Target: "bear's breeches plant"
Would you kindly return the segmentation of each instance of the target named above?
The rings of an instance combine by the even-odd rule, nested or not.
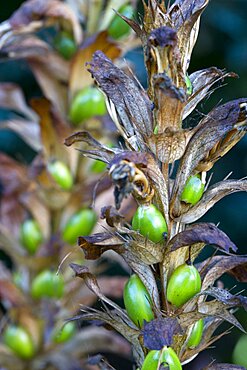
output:
[[[246,276],[247,256],[236,255],[237,247],[223,231],[212,223],[200,222],[200,218],[222,198],[232,193],[247,190],[247,178],[237,180],[229,178],[212,185],[208,184],[209,172],[217,161],[231,149],[246,133],[247,98],[241,98],[219,105],[203,116],[194,128],[184,128],[184,121],[219,82],[234,75],[216,68],[208,68],[188,74],[191,55],[199,30],[200,18],[209,1],[178,0],[166,6],[161,2],[153,0],[144,5],[144,14],[141,23],[123,17],[141,40],[147,73],[148,86],[146,91],[133,77],[123,72],[102,51],[96,51],[87,66],[99,89],[104,93],[108,110],[125,144],[120,147],[107,148],[85,131],[77,132],[65,140],[66,146],[77,145],[84,155],[107,164],[107,168],[114,190],[115,207],[105,204],[102,215],[107,225],[103,232],[87,236],[79,236],[79,244],[88,260],[99,259],[104,252],[111,250],[121,255],[132,271],[124,291],[124,310],[100,292],[96,278],[86,266],[71,264],[76,276],[86,281],[87,286],[103,301],[107,308],[102,311],[83,307],[79,316],[83,320],[100,320],[118,331],[132,344],[134,360],[138,369],[180,369],[223,335],[213,335],[217,327],[225,321],[243,331],[233,313],[237,307],[246,307],[247,298],[240,294],[235,295],[224,289],[213,285],[225,272],[244,282]],[[131,196],[136,200],[136,212],[131,223],[121,212],[122,201]],[[215,254],[202,262],[197,258],[207,245],[213,245],[216,250]],[[224,369],[243,369],[239,366],[223,364]],[[220,369],[221,364],[209,364],[208,369]]]

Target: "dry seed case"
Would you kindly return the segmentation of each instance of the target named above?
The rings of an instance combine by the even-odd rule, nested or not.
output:
[[[131,77],[118,68],[101,51],[97,51],[88,65],[88,70],[106,97],[108,109],[125,143],[124,147],[110,149],[99,143],[85,131],[74,134],[65,140],[68,146],[81,142],[88,144],[88,149],[81,149],[85,155],[106,163],[114,187],[115,207],[106,204],[102,213],[109,227],[104,232],[85,237],[79,237],[79,246],[83,249],[86,259],[93,260],[100,258],[105,251],[112,250],[119,253],[143,284],[138,283],[147,301],[140,300],[145,307],[149,304],[154,315],[147,315],[149,322],[131,319],[133,313],[128,305],[132,301],[131,290],[125,292],[127,312],[111,301],[101,293],[95,277],[86,267],[75,264],[71,265],[77,277],[82,278],[90,289],[106,304],[104,311],[83,307],[79,316],[82,320],[101,320],[122,334],[133,345],[133,352],[137,367],[145,369],[147,358],[149,368],[158,368],[163,365],[173,369],[179,369],[181,365],[168,362],[164,354],[171,347],[177,362],[183,364],[192,361],[198,353],[207,348],[222,335],[214,336],[214,330],[225,320],[243,331],[242,326],[233,315],[234,308],[243,306],[246,310],[247,298],[241,294],[234,295],[225,289],[214,286],[215,281],[225,273],[231,274],[239,281],[246,281],[247,256],[236,255],[237,248],[225,233],[213,224],[198,221],[214,204],[227,195],[239,191],[247,191],[247,179],[229,179],[204,187],[205,180],[214,163],[230,150],[246,133],[247,99],[242,98],[219,105],[202,118],[194,128],[184,129],[183,122],[203,99],[208,96],[216,83],[234,75],[215,68],[209,68],[194,72],[189,77],[192,87],[189,91],[187,73],[191,55],[198,33],[201,14],[208,4],[208,0],[195,1],[189,0],[178,0],[167,7],[159,2],[150,0],[144,7],[144,16],[141,24],[125,18],[142,42],[148,78],[147,92]],[[151,220],[141,215],[133,228],[126,223],[120,209],[123,199],[132,195],[140,207],[155,207],[165,220],[166,226],[159,240],[153,238]],[[193,189],[186,189],[193,201],[188,201],[182,195],[189,179],[194,176],[203,182],[202,194],[194,202]],[[217,253],[194,266],[195,259],[207,244],[215,246]],[[191,340],[192,331],[199,320],[203,320],[203,329],[199,339]],[[244,369],[240,366],[213,363],[205,369]],[[174,171],[175,161],[179,163]]]

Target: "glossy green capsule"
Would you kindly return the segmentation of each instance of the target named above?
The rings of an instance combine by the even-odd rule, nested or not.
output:
[[[193,91],[193,87],[190,79],[188,75],[185,76],[185,80],[187,91],[186,90],[187,94],[187,95],[191,95]]]
[[[62,57],[67,60],[71,59],[71,58],[75,53],[77,49],[77,46],[74,39],[72,34],[66,31],[61,31],[56,34],[56,35],[54,39],[53,44],[55,48]]]
[[[204,323],[203,319],[200,319],[193,325],[192,330],[189,337],[187,344],[187,347],[190,348],[194,348],[198,346],[201,340],[203,332],[204,324]]]
[[[33,219],[26,219],[21,226],[20,231],[20,241],[22,245],[31,255],[35,254],[41,244],[43,240],[43,236],[40,229],[39,224]]]
[[[142,366],[142,370],[157,370],[158,365],[160,359],[160,364],[164,364],[164,366],[168,366],[170,370],[182,370],[182,367],[179,359],[174,350],[170,347],[164,347],[163,350],[157,351],[159,350],[153,350],[149,352],[144,361]]]
[[[85,120],[91,118],[95,116],[102,116],[106,114],[107,110],[106,108],[104,96],[101,91],[97,88],[93,86],[90,86],[83,89],[77,93],[72,101],[70,108],[69,115],[71,122],[75,125],[79,124]]]
[[[49,163],[48,162],[47,168],[52,177],[55,181],[61,188],[65,190],[69,190],[72,188],[73,184],[73,178],[68,167],[67,168],[66,164],[58,160],[56,160]]]
[[[163,215],[157,208],[157,207],[152,204],[150,205],[143,205],[139,206],[136,212],[133,217],[132,222],[132,228],[150,240],[156,243],[162,241],[164,237],[163,234],[167,232],[167,225],[165,219]]]
[[[62,276],[63,275],[57,274],[55,272],[47,270],[44,270],[36,276],[32,282],[31,287],[31,294],[34,299],[47,298],[60,298],[63,296],[64,292],[64,280]]]
[[[175,269],[171,275],[167,285],[167,300],[171,303],[177,307],[181,306],[189,300],[196,294],[200,292],[201,288],[201,280],[200,275],[196,268],[192,265],[184,264],[179,266]]]
[[[125,286],[123,295],[124,303],[127,313],[130,318],[138,327],[142,328],[144,320],[148,322],[154,319],[154,316],[151,303],[152,301],[148,292],[146,288],[140,279],[135,273],[129,279]]]
[[[183,202],[194,205],[200,200],[203,194],[205,185],[201,180],[200,175],[190,176],[186,183],[180,198]]]
[[[30,336],[28,332],[23,328],[18,326],[11,325],[6,328],[6,329],[3,335],[3,340],[4,344],[10,348],[17,356],[23,359],[29,359],[33,357],[35,353],[35,349],[33,341]]]
[[[85,236],[89,235],[92,231],[97,221],[97,217],[95,212],[91,209],[87,208],[83,208],[70,217],[70,218],[66,224],[62,232],[62,239],[66,242],[70,244],[75,244],[77,240],[78,236]]]
[[[66,323],[62,328],[56,328],[53,333],[52,337],[54,342],[57,343],[63,343],[68,341],[74,336],[76,331],[76,327],[75,323],[71,321],[71,322]]]
[[[113,19],[109,26],[108,30],[108,34],[114,39],[118,39],[129,34],[131,29],[129,25],[119,16],[116,14]],[[123,5],[118,11],[120,14],[126,17],[131,19],[134,15],[134,11],[132,6],[130,5]]]

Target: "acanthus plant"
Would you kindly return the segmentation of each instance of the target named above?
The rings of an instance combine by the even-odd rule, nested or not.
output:
[[[30,0],[25,2],[8,20],[0,25],[0,38],[1,62],[25,59],[37,81],[43,96],[31,99],[29,106],[21,88],[13,83],[0,83],[0,108],[7,112],[6,119],[1,119],[0,128],[14,131],[34,152],[34,160],[28,164],[15,160],[4,153],[0,153],[0,174],[1,192],[0,215],[0,248],[11,262],[12,268],[8,268],[0,260],[0,316],[1,320],[0,365],[6,369],[75,369],[84,364],[88,355],[96,349],[117,352],[122,350],[128,355],[131,347],[117,334],[113,336],[103,328],[89,328],[79,332],[76,325],[63,326],[65,318],[76,313],[79,303],[92,305],[96,299],[84,286],[74,280],[68,265],[69,261],[79,258],[81,252],[74,248],[78,233],[86,229],[86,235],[98,224],[98,217],[91,207],[93,190],[103,170],[89,160],[63,146],[64,139],[75,131],[74,122],[71,121],[69,111],[74,98],[80,90],[93,87],[94,83],[84,67],[84,63],[103,43],[106,54],[115,59],[137,42],[133,33],[116,41],[108,33],[106,29],[114,15],[112,9],[130,3],[124,0],[114,5],[114,1],[93,3],[74,1],[75,12],[69,3],[56,0]],[[116,139],[117,134],[108,115],[96,116],[92,114],[76,124],[85,127],[108,145],[112,145]],[[53,43],[53,33],[69,32],[76,45],[76,50],[69,60],[60,55]],[[118,276],[110,277],[101,276],[100,282],[103,292],[117,297],[121,296],[126,278]],[[94,201],[101,203],[101,198],[112,197],[109,180],[105,178],[97,188]],[[93,272],[105,269],[92,264]],[[104,12],[105,16],[104,26],[99,22]]]
[[[183,128],[183,122],[193,111],[199,102],[210,94],[215,83],[236,75],[212,67],[187,75],[191,54],[198,35],[201,14],[208,4],[208,0],[178,0],[167,6],[157,0],[150,0],[147,5],[144,1],[144,17],[141,25],[132,20],[124,18],[142,41],[144,56],[148,77],[148,87],[146,92],[133,76],[126,75],[101,51],[95,52],[92,61],[88,63],[88,70],[106,96],[110,113],[125,143],[125,148],[108,148],[97,141],[84,130],[66,138],[65,145],[88,144],[88,149],[81,147],[81,151],[84,155],[107,163],[110,178],[114,186],[115,207],[106,204],[102,209],[102,215],[109,227],[103,232],[88,236],[79,236],[78,243],[88,260],[96,260],[106,251],[112,250],[121,255],[139,280],[138,286],[143,295],[140,301],[141,311],[137,315],[145,315],[146,322],[132,316],[138,308],[139,299],[137,294],[136,308],[127,307],[127,312],[109,299],[100,291],[96,278],[85,265],[71,264],[77,278],[82,278],[90,289],[102,300],[104,311],[82,307],[81,314],[73,319],[99,320],[118,331],[132,344],[134,358],[138,368],[180,369],[177,360],[182,364],[192,361],[198,353],[207,348],[224,334],[212,335],[220,324],[225,321],[245,331],[233,314],[237,306],[247,308],[247,298],[239,294],[235,295],[224,289],[213,285],[225,273],[232,275],[239,281],[246,282],[246,255],[236,255],[237,247],[215,224],[197,221],[217,202],[228,194],[247,190],[247,179],[227,179],[204,188],[204,181],[215,162],[230,150],[246,133],[247,98],[238,99],[218,106],[202,118],[194,128]],[[122,200],[132,194],[139,207],[154,207],[163,214],[166,224],[162,237],[158,241],[149,237],[150,222],[146,222],[147,228],[128,224],[121,209]],[[175,274],[174,289],[184,289],[177,279],[181,268],[184,275],[188,269],[195,276],[196,285],[187,296],[178,298],[171,293],[169,299],[167,291],[171,276]],[[188,201],[182,195],[189,179],[198,177],[202,180],[203,188],[197,200]],[[217,250],[214,255],[194,265],[195,260],[206,245],[213,245]],[[205,369],[244,369],[239,365],[210,363]],[[194,327],[203,320],[203,333],[199,334],[199,339],[191,339]],[[177,357],[173,364],[167,361],[168,348],[172,348],[171,357]],[[108,368],[98,356],[95,362],[104,368]],[[129,291],[125,300],[128,306],[130,300]],[[146,308],[149,303],[152,313]]]

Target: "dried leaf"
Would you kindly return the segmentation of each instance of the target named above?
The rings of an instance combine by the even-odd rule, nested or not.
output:
[[[166,317],[168,318],[159,318],[152,321],[148,323],[144,322],[144,327],[142,331],[144,340],[144,346],[151,350],[161,350],[165,346],[171,346],[173,342],[174,338],[173,337],[174,335],[182,333],[182,330],[176,318]]]
[[[58,159],[66,163],[68,162],[68,155],[65,147],[61,144],[64,140],[64,139],[70,132],[68,128],[58,112],[54,107],[50,101],[44,98],[35,98],[37,99],[32,99],[31,104],[34,110],[36,111],[40,118],[41,137],[43,145],[43,151],[46,161],[53,158]]]
[[[228,272],[232,275],[240,282],[247,282],[247,263],[245,263],[238,266],[237,266],[230,271]]]
[[[64,142],[66,146],[70,146],[80,142],[88,144],[92,149],[93,150],[89,150],[81,149],[80,150],[83,154],[88,156],[91,158],[95,159],[99,159],[106,163],[108,163],[112,161],[116,151],[118,150],[114,149],[110,149],[109,147],[103,145],[96,140],[86,131],[80,131],[82,132],[77,132],[70,136],[66,138]]]
[[[77,51],[72,60],[71,64],[69,80],[69,96],[71,100],[74,97],[76,93],[84,88],[93,84],[92,76],[87,72],[86,63],[92,59],[94,53],[99,49],[103,51],[109,58],[114,59],[120,56],[121,51],[117,44],[110,39],[108,39],[108,35],[106,31],[103,31],[94,35],[87,39],[85,44]]]
[[[125,132],[128,138],[130,138],[136,135],[136,142],[138,147],[145,149],[145,143],[141,135],[149,136],[151,134],[153,125],[152,122],[151,107],[151,103],[147,96],[145,91],[138,86],[135,81],[128,76],[113,64],[101,51],[94,52],[94,55],[89,70],[103,91],[114,105],[121,125],[120,129]]]
[[[27,120],[33,122],[33,124],[37,123],[38,118],[34,111],[30,109],[26,103],[24,95],[20,87],[17,85],[13,83],[2,83],[4,82],[0,83],[0,107],[8,109],[25,116]]]
[[[204,192],[203,196],[200,201],[185,213],[175,219],[175,221],[182,222],[188,224],[193,222],[199,219],[221,199],[230,194],[241,191],[247,191],[247,179],[241,180],[225,180],[217,183],[209,187],[206,192]]]
[[[210,287],[205,290],[203,290],[198,294],[201,295],[208,295],[212,296],[218,300],[219,301],[225,304],[226,306],[231,307],[242,306],[247,312],[247,297],[246,297],[242,295],[234,295],[230,293],[226,290],[221,288],[214,287]]]
[[[225,273],[229,273],[234,275],[235,269],[242,269],[243,275],[243,279],[246,272],[244,275],[244,270],[247,265],[247,256],[224,256],[220,255],[222,256],[217,256],[211,257],[203,262],[198,266],[202,280],[202,291],[211,285],[219,278]]]
[[[211,93],[210,90],[215,83],[220,82],[225,78],[230,77],[236,78],[238,76],[232,72],[225,72],[222,70],[213,67],[197,71],[191,74],[189,77],[193,87],[193,91],[191,96],[189,97],[183,112],[183,119],[185,119],[195,108],[199,102],[203,99],[209,94]],[[210,92],[207,94],[208,90]]]
[[[79,236],[78,241],[78,245],[83,249],[85,256],[86,259],[93,260],[98,259],[105,251],[110,250],[116,250],[119,254],[119,252],[124,250],[123,249],[124,240],[119,238],[119,237],[107,232],[103,233],[98,233],[91,236],[87,236],[85,237]]]
[[[201,224],[196,224],[189,226],[186,230],[179,233],[172,238],[169,242],[167,246],[167,250],[172,252],[182,247],[193,245],[193,244],[202,242],[206,244],[211,244],[217,246],[218,248],[226,253],[230,253],[231,248],[235,253],[237,249],[235,245],[224,232],[218,229],[214,224],[210,223],[199,223]]]
[[[173,189],[173,192],[171,202],[171,213],[174,217],[178,217],[181,213],[180,197],[186,182],[190,175],[197,172],[197,166],[205,160],[210,161],[210,157],[208,158],[208,154],[213,147],[231,131],[237,129],[239,133],[239,140],[246,128],[245,123],[246,117],[246,113],[243,112],[246,106],[246,99],[238,99],[215,108],[209,115],[205,117],[193,131],[195,131],[188,144],[184,155],[179,166]]]
[[[59,22],[62,28],[73,31],[74,37],[78,45],[81,41],[82,37],[82,31],[78,20],[75,13],[71,9],[68,5],[57,0],[48,0],[45,2],[42,0],[30,0],[25,2],[22,6],[13,13],[9,20],[9,22],[14,30],[25,29],[25,28],[30,30],[32,23],[37,24],[37,21],[40,20],[40,26],[49,25]]]

